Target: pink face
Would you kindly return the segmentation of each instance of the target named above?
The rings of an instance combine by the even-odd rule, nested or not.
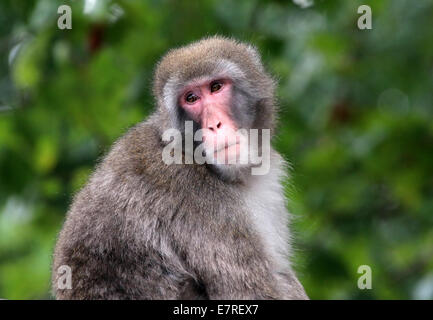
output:
[[[193,120],[201,125],[203,132],[203,142],[214,145],[214,150],[218,150],[223,148],[228,149],[234,146],[234,153],[238,149],[237,142],[233,142],[232,138],[237,129],[235,122],[231,119],[230,112],[230,108],[232,96],[232,84],[231,80],[225,79],[216,79],[218,80],[205,81],[192,84],[186,88],[180,97],[180,105]]]

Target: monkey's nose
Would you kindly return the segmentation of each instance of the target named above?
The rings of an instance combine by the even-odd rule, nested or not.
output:
[[[216,129],[220,129],[222,125],[221,121],[218,121],[216,125],[214,126],[209,125],[208,128],[209,130],[214,131],[215,131],[215,127]]]

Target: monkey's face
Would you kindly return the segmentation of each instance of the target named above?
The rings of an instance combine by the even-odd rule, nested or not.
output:
[[[195,161],[197,155],[204,154],[207,164],[230,177],[237,176],[239,171],[246,172],[248,168],[260,165],[260,154],[266,157],[267,146],[270,142],[270,132],[274,124],[274,81],[265,71],[261,63],[259,55],[253,47],[223,38],[216,37],[203,40],[188,46],[170,51],[158,65],[155,75],[154,93],[158,103],[158,107],[165,120],[163,130],[175,129],[181,132],[184,155],[192,155]],[[193,161],[199,165],[205,162]],[[191,126],[193,132],[187,132]]]
[[[239,125],[234,117],[232,112],[235,107],[233,104],[234,99],[233,94],[233,83],[231,79],[225,78],[218,78],[216,79],[203,79],[191,82],[182,92],[179,97],[179,105],[184,111],[188,118],[192,120],[199,125],[201,131],[200,135],[206,155],[220,164],[238,163],[241,155],[241,145],[244,141],[242,134],[238,133]]]

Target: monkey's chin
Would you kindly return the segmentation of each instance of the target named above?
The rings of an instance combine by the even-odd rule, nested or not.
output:
[[[249,149],[241,149],[239,143],[235,143],[227,147],[223,147],[216,151],[212,149],[206,150],[206,154],[207,162],[209,165],[223,180],[232,182],[241,181],[245,179],[247,174],[250,173],[251,166],[248,162],[248,153],[243,154],[241,151],[247,150]]]
[[[246,182],[247,178],[251,171],[251,165],[235,164],[210,164],[211,168],[217,173],[222,180],[235,183],[236,182]]]
[[[218,158],[214,157],[212,162],[211,166],[214,170],[224,181],[235,182],[241,182],[245,180],[248,173],[249,175],[251,166],[249,164],[245,164],[239,161],[239,155],[236,151],[236,147],[233,147],[225,150],[228,152],[224,155],[224,154]]]

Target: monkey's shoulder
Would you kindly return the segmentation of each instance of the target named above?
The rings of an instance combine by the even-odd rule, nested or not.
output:
[[[100,166],[103,171],[109,171],[115,175],[137,180],[143,183],[151,184],[156,189],[168,189],[173,191],[186,185],[199,187],[203,188],[203,185],[213,185],[218,183],[218,176],[211,174],[206,166],[194,164],[168,164],[163,161],[163,150],[166,146],[166,142],[162,141],[160,129],[151,118],[138,124],[132,128],[114,144],[111,150]],[[129,180],[124,183],[130,183],[133,181]]]
[[[188,201],[195,202],[199,204],[209,198],[216,198],[222,201],[231,197],[229,187],[224,183],[204,165],[166,164],[162,158],[162,152],[165,145],[162,141],[159,128],[154,125],[152,121],[146,120],[133,127],[123,136],[115,142],[112,148],[93,173],[87,185],[77,197],[77,202],[85,202],[102,203],[103,209],[109,205],[118,208],[146,207],[152,210],[154,202],[162,206],[160,199],[166,199],[173,207],[177,207],[180,202]]]

